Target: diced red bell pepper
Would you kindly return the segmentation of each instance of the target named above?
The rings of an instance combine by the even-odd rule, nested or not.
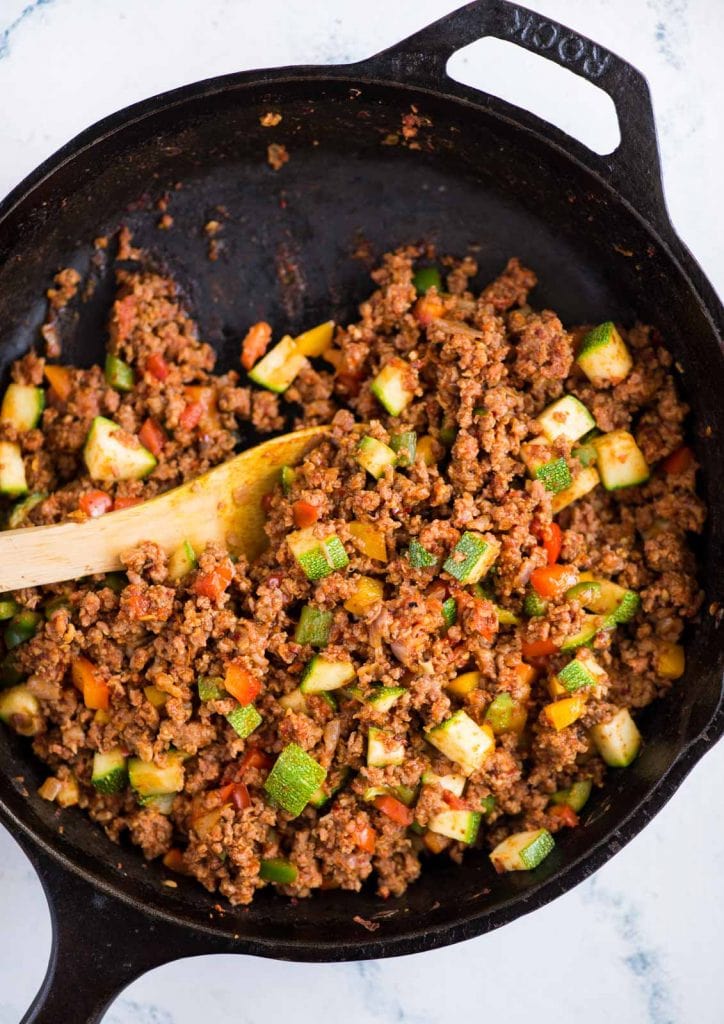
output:
[[[197,595],[206,597],[215,602],[227,590],[234,572],[229,564],[221,564],[210,572],[200,574],[193,584],[192,589]]]
[[[241,664],[234,662],[228,665],[225,672],[224,685],[225,689],[243,705],[251,703],[261,692],[261,684],[257,678]]]
[[[243,810],[251,806],[252,802],[247,786],[242,782],[238,782],[233,785],[233,790],[231,795],[232,801],[237,810]]]
[[[530,582],[537,594],[544,598],[554,599],[559,597],[578,581],[578,571],[571,566],[557,564],[538,568],[532,571]]]
[[[661,464],[662,470],[668,475],[678,475],[688,469],[691,465],[694,459],[694,454],[690,447],[684,445],[672,452]]]
[[[230,799],[233,793],[235,783],[231,782],[223,786],[218,789],[218,793],[222,803],[227,803]]]
[[[215,388],[210,386],[194,385],[184,387],[184,394],[190,403],[198,403],[201,407],[200,425],[204,430],[215,431],[221,429],[221,423],[217,403],[217,392]]]
[[[274,758],[258,748],[251,746],[244,754],[239,764],[239,774],[242,776],[247,768],[257,768],[261,770],[270,770],[274,763]]]
[[[292,504],[292,512],[295,525],[300,529],[306,528],[316,523],[319,517],[319,511],[317,507],[309,502],[301,500],[298,500]]]
[[[390,795],[380,795],[373,801],[376,808],[398,824],[405,826],[409,826],[413,820],[413,813],[406,805],[396,798]]]
[[[179,416],[179,425],[185,430],[191,430],[198,426],[201,420],[204,410],[201,402],[195,401],[187,404]]]
[[[71,372],[69,367],[56,365],[46,365],[44,368],[45,375],[50,384],[52,390],[59,399],[64,402],[68,399],[72,386]]]
[[[540,525],[536,525],[532,531],[537,538],[542,544],[547,555],[548,565],[552,565],[556,563],[560,555],[562,544],[562,532],[557,523],[551,523],[544,526]]]
[[[260,321],[250,328],[242,343],[241,362],[244,369],[249,371],[260,358],[264,355],[272,337],[272,328],[267,322]]]
[[[148,358],[146,362],[146,370],[159,381],[165,380],[169,374],[169,367],[164,358],[158,353],[152,353]]]
[[[363,851],[371,854],[375,852],[377,835],[374,829],[370,825],[366,824],[356,828],[353,833],[353,838],[356,846]]]
[[[570,805],[566,804],[561,804],[550,808],[548,812],[550,816],[561,820],[564,825],[568,827],[576,827],[579,823],[579,817]]]
[[[442,795],[445,802],[452,810],[464,810],[468,809],[466,802],[455,794],[447,790],[445,790]]]
[[[144,499],[140,497],[124,496],[119,496],[114,500],[113,507],[113,511],[116,511],[133,507],[142,503]]]
[[[555,654],[558,650],[557,646],[551,639],[543,639],[530,641],[522,640],[522,654],[524,658],[540,658]]]
[[[444,304],[439,295],[427,294],[417,299],[413,308],[413,315],[417,321],[422,326],[428,326],[433,320],[441,317],[444,312]]]
[[[143,586],[136,584],[132,584],[125,588],[124,599],[130,617],[136,621],[142,622],[147,621],[152,621],[154,616],[151,610],[151,603],[146,590]]]
[[[162,862],[165,867],[175,873],[186,875],[191,874],[185,864],[182,851],[176,848],[171,848],[164,856]]]
[[[85,515],[92,518],[97,518],[110,511],[113,506],[113,499],[106,493],[100,490],[92,490],[83,494],[79,499],[79,509]]]
[[[138,434],[139,442],[146,448],[157,458],[160,456],[167,438],[165,432],[155,419],[149,417],[144,422]]]

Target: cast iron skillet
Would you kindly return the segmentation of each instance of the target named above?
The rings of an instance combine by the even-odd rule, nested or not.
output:
[[[41,296],[53,271],[70,263],[86,269],[92,238],[124,221],[182,282],[223,367],[237,362],[239,336],[261,316],[292,332],[331,315],[344,320],[369,288],[364,264],[350,255],[364,238],[377,254],[410,239],[433,237],[442,251],[463,253],[472,242],[486,281],[515,253],[542,274],[535,301],[558,310],[567,322],[642,318],[659,326],[676,356],[693,413],[693,435],[710,513],[702,560],[707,609],[722,598],[723,503],[717,479],[723,417],[722,305],[670,224],[664,205],[651,105],[645,80],[632,66],[564,27],[501,0],[478,0],[372,59],[351,66],[294,68],[239,74],[196,84],[133,106],[83,133],[33,173],[0,206],[0,368],[33,344],[42,312]],[[143,971],[176,958],[212,952],[236,952],[305,962],[385,957],[432,948],[480,935],[543,905],[587,877],[644,827],[724,729],[721,689],[724,646],[716,615],[706,612],[690,636],[687,677],[642,717],[647,746],[633,767],[612,776],[605,793],[591,803],[583,828],[561,837],[555,852],[535,872],[494,877],[484,855],[469,855],[463,867],[434,862],[403,898],[383,904],[371,894],[321,893],[296,905],[265,891],[250,909],[232,910],[182,878],[177,889],[161,886],[163,872],[130,848],[118,848],[76,810],[60,812],[34,795],[42,775],[22,740],[0,736],[0,815],[36,866],[51,904],[54,938],[48,974],[26,1022],[97,1022],[113,996]],[[584,76],[611,94],[619,114],[622,142],[613,155],[603,158],[528,113],[454,82],[446,74],[446,61],[459,48],[487,34],[510,40]],[[96,293],[78,317],[66,358],[87,366],[100,353],[111,275],[101,268]],[[173,231],[157,231],[144,200],[179,181],[184,187],[172,195]],[[419,148],[389,144],[412,104],[432,123],[418,134]],[[202,224],[223,205],[222,258],[209,262]],[[276,174],[264,160],[270,141],[285,143],[292,160]],[[261,128],[258,117],[269,109],[284,114],[278,128]],[[355,916],[371,920],[374,931],[354,921]]]

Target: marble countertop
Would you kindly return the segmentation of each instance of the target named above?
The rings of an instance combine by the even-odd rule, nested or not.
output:
[[[206,957],[158,968],[129,987],[109,1009],[103,1024],[190,1024],[213,1019],[216,1024],[258,1024],[294,1018],[296,1024],[312,1024],[335,1009],[351,1024],[449,1024],[479,1016],[512,1024],[585,1021],[589,1024],[720,1024],[724,1016],[724,976],[719,965],[723,922],[724,829],[714,793],[724,771],[724,743],[694,770],[672,801],[630,846],[585,883],[540,911],[486,937],[445,949],[390,961],[332,965],[295,965],[227,956]],[[80,129],[108,113],[158,91],[217,74],[279,64],[353,61],[392,43],[457,6],[445,0],[393,4],[386,0],[139,0],[0,0],[0,196]],[[528,6],[575,28],[630,60],[649,77],[659,129],[667,200],[675,226],[717,288],[724,293],[724,234],[718,198],[724,153],[724,135],[720,129],[724,82],[719,51],[724,30],[724,8],[715,0],[530,0]],[[0,1024],[16,1024],[41,982],[50,947],[49,917],[40,884],[11,837],[0,827]],[[471,56],[458,62],[458,75],[473,84],[511,89],[510,97],[562,122],[574,134],[605,132],[605,111],[564,102],[548,78],[510,72],[504,63],[491,67]]]

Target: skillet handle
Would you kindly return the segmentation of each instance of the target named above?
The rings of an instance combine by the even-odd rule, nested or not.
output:
[[[52,946],[46,975],[39,991],[20,1024],[100,1024],[109,1005],[130,983],[150,969],[181,958],[231,949],[218,947],[213,939],[199,937],[192,931],[154,917],[102,892],[73,871],[68,870],[21,836],[15,834],[39,875],[47,897],[52,921]]]
[[[673,232],[665,204],[652,103],[646,79],[632,65],[585,37],[548,18],[506,0],[474,0],[363,63],[360,69],[375,75],[462,97],[484,105],[534,133],[556,141],[607,182],[649,220],[666,233]],[[601,156],[535,115],[495,97],[455,82],[446,72],[447,62],[455,52],[469,44],[487,36],[492,36],[515,44],[546,58],[586,79],[606,92],[613,100],[619,121],[621,141],[614,153]]]

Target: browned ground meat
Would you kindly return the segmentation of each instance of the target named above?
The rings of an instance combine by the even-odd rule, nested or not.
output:
[[[542,616],[527,619],[522,610],[532,573],[547,563],[541,539],[552,519],[550,491],[525,474],[520,445],[538,432],[533,419],[553,399],[571,392],[588,406],[600,430],[630,429],[652,467],[682,445],[686,407],[677,396],[669,354],[646,326],[623,332],[634,359],[633,371],[616,387],[594,388],[573,361],[580,331],[566,329],[555,313],[527,305],[536,276],[514,260],[478,296],[470,290],[474,261],[447,261],[447,293],[427,295],[434,313],[426,318],[413,285],[414,262],[424,251],[411,247],[388,255],[373,276],[377,289],[361,306],[359,321],[336,331],[333,349],[301,372],[283,398],[240,381],[240,373],[213,376],[215,352],[203,342],[172,281],[146,269],[121,270],[109,322],[109,351],[133,366],[135,385],[128,393],[112,389],[100,367],[69,370],[65,395],[51,388],[39,428],[23,432],[0,424],[0,439],[20,443],[30,488],[44,494],[22,525],[47,524],[77,515],[82,497],[99,486],[86,474],[82,451],[92,418],[103,414],[135,435],[151,420],[161,439],[157,466],[149,477],[104,487],[111,498],[148,498],[203,472],[233,454],[241,420],[265,433],[283,428],[285,401],[305,410],[296,423],[333,422],[333,434],[306,458],[286,494],[279,488],[268,498],[268,551],[252,566],[213,547],[200,554],[199,567],[173,583],[166,555],[149,541],[125,557],[126,574],[21,591],[14,596],[24,609],[47,609],[35,636],[3,655],[4,682],[22,680],[41,708],[36,723],[10,721],[34,733],[33,748],[53,772],[44,794],[65,804],[78,803],[116,840],[127,834],[149,859],[159,857],[237,903],[248,903],[260,885],[261,861],[284,857],[298,873],[281,891],[303,897],[321,886],[357,890],[373,872],[381,895],[399,895],[418,875],[423,857],[445,850],[459,860],[464,845],[426,830],[437,814],[451,806],[485,813],[478,844],[490,846],[519,829],[573,827],[576,821],[551,812],[550,796],[579,779],[603,785],[605,770],[587,731],[622,708],[640,708],[667,690],[673,673],[659,672],[661,646],[675,644],[701,601],[685,532],[701,530],[705,513],[694,491],[695,463],[686,457],[676,474],[654,468],[649,483],[615,493],[598,487],[560,513],[562,563],[639,592],[642,606],[632,622],[597,632],[592,649],[604,673],[575,722],[556,732],[545,715],[551,678],[572,657],[556,650],[585,620],[580,601],[559,595]],[[494,752],[472,773],[458,803],[436,783],[420,784],[424,771],[450,775],[457,767],[425,741],[424,731],[462,708],[480,726],[493,698],[509,692],[521,714],[515,728],[498,728]],[[141,806],[131,787],[105,795],[91,784],[93,754],[112,750],[166,768],[183,752],[177,795]],[[355,663],[356,687],[325,697],[291,698],[315,649],[294,637],[304,604],[333,614],[325,658]],[[327,770],[326,801],[293,817],[271,801],[263,786],[276,756],[294,742]],[[335,532],[350,558],[346,568],[310,582],[287,545],[299,501],[313,507],[320,539]],[[383,444],[406,429],[426,439],[427,457],[374,479],[357,464],[358,424]],[[464,589],[439,566],[465,530],[500,544],[500,554],[483,590]],[[261,724],[244,740],[225,719],[237,702],[222,690],[204,703],[199,698],[199,678],[224,678],[232,662],[256,683]],[[398,418],[385,413],[370,384],[391,357],[403,357],[413,399]],[[369,728],[384,729],[387,749],[402,743],[403,763],[373,768],[365,760]],[[360,615],[345,608],[362,575],[378,582],[382,596]],[[31,352],[13,366],[15,382],[42,385],[45,359]],[[110,702],[100,710],[77,685],[81,658]],[[403,688],[402,696],[384,713],[363,700],[379,684]],[[353,522],[383,537],[388,561],[369,556]],[[60,274],[50,302],[59,307],[73,296],[78,276]],[[414,540],[436,558],[436,564],[414,568],[406,552]],[[448,689],[452,679],[476,670],[477,686],[465,695]],[[445,629],[442,601],[457,600],[457,620]],[[120,256],[139,258],[125,233]],[[188,414],[204,387],[203,414]],[[557,453],[579,466],[565,442]],[[520,675],[524,656],[535,671]]]

